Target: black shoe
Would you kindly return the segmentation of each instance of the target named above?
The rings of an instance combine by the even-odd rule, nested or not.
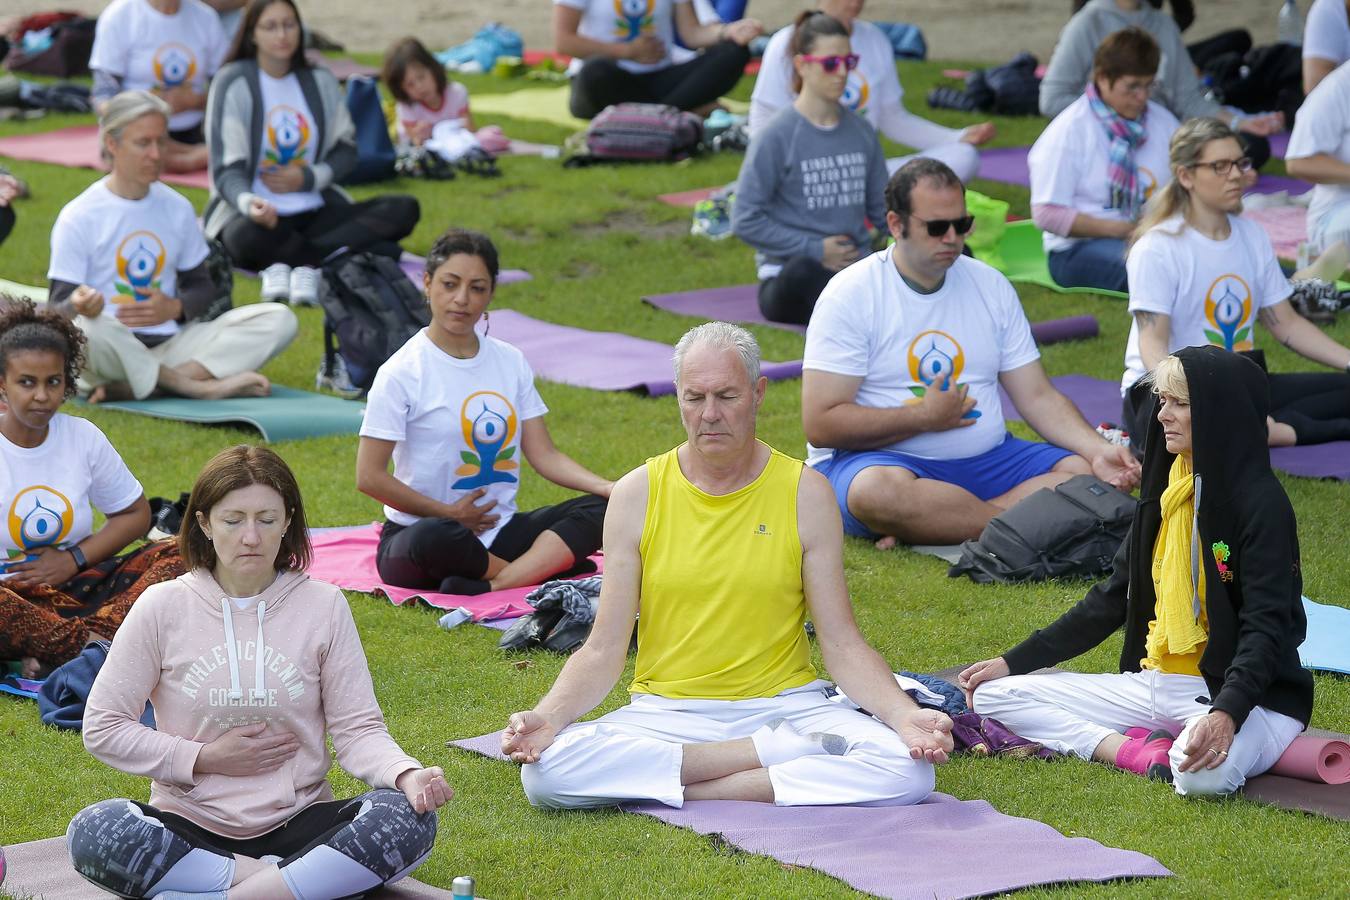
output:
[[[512,651],[523,651],[541,646],[545,638],[563,617],[563,611],[560,607],[556,609],[537,610],[520,618],[504,633],[499,641],[499,648]]]
[[[570,615],[564,615],[544,639],[542,643],[543,648],[550,651],[565,654],[570,653],[584,643],[592,628],[592,622],[583,622]]]

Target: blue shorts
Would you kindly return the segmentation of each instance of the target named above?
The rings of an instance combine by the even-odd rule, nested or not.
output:
[[[881,537],[855,518],[848,509],[847,498],[851,482],[864,469],[875,466],[892,466],[904,468],[921,478],[936,480],[959,486],[982,500],[988,500],[1006,493],[1026,480],[1048,472],[1061,460],[1074,453],[1050,444],[1022,440],[1008,433],[1002,443],[983,454],[968,458],[944,460],[925,458],[888,450],[855,451],[835,450],[832,457],[816,466],[817,471],[826,476],[834,490],[842,514],[845,534],[874,539]]]

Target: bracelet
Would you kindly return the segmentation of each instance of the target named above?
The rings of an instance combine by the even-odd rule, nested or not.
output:
[[[83,571],[88,568],[88,562],[86,557],[78,545],[73,545],[65,549],[71,554],[77,566],[77,571]]]

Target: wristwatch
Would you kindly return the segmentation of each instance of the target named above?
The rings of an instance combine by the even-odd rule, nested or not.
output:
[[[65,549],[70,553],[77,565],[77,571],[84,571],[88,566],[87,558],[78,545],[73,545]]]

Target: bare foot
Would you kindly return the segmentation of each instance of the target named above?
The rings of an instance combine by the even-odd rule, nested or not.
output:
[[[90,393],[86,399],[89,404],[97,404],[106,400],[106,388],[102,385],[97,385]]]
[[[876,549],[884,551],[891,550],[898,546],[898,541],[896,537],[892,536],[883,536],[874,543]]]
[[[45,678],[52,670],[52,668],[41,663],[38,659],[31,657],[26,657],[21,660],[21,668],[20,677],[32,680],[37,680]]]
[[[220,399],[230,397],[264,397],[270,394],[270,381],[264,376],[255,372],[246,372],[224,378],[198,382],[206,388],[205,398]]]
[[[134,393],[129,385],[125,383],[105,383],[97,386],[93,389],[86,399],[88,403],[93,404],[112,401],[136,400]]]

